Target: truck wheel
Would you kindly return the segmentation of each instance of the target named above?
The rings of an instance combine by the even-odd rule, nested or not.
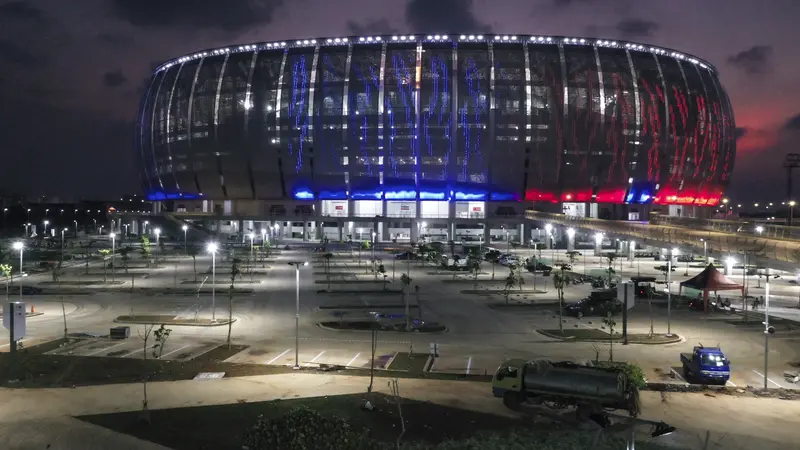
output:
[[[503,397],[503,402],[506,407],[512,410],[516,411],[520,409],[521,404],[524,399],[522,395],[518,393],[514,392],[506,392]]]
[[[684,379],[686,382],[691,384],[692,383],[691,378],[691,373],[687,367],[684,367],[683,369],[683,373]]]

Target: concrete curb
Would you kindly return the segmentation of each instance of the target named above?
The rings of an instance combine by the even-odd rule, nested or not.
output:
[[[394,352],[390,359],[388,360],[383,369],[384,370],[390,370],[390,367],[398,353],[399,352]]]

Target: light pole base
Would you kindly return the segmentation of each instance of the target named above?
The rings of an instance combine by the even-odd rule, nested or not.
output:
[[[294,370],[299,370],[300,368],[300,366],[299,365],[295,365],[291,368]]]

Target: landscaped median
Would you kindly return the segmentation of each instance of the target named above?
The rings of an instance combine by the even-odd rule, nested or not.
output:
[[[330,331],[370,331],[374,329],[383,332],[406,332],[399,328],[376,328],[377,322],[373,321],[326,321],[316,323],[321,328]],[[447,331],[447,327],[440,324],[425,325],[412,329],[413,332],[426,333],[441,333]],[[401,328],[405,325],[399,322],[396,326]]]
[[[607,342],[611,340],[615,342],[622,342],[622,334],[615,332],[613,336],[603,330],[592,328],[576,328],[563,330],[553,329],[536,329],[537,332],[548,337],[564,341],[583,342]],[[650,335],[646,333],[628,333],[628,343],[633,344],[655,345],[676,343],[681,341],[682,337],[676,334],[669,336],[658,334]]]
[[[207,318],[181,318],[171,315],[125,315],[114,318],[114,322],[120,323],[139,324],[160,324],[178,326],[190,326],[209,327],[227,325],[231,322],[236,322],[235,318],[229,321],[228,319],[217,319],[213,321]]]

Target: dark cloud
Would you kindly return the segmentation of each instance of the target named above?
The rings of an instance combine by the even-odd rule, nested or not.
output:
[[[29,2],[23,1],[12,1],[0,5],[0,18],[34,20],[41,20],[45,18],[44,13],[39,9],[33,6]]]
[[[784,129],[791,131],[800,131],[800,114],[797,115],[789,119],[784,126]]]
[[[754,75],[763,73],[769,69],[773,50],[772,46],[764,45],[758,45],[733,55],[729,56],[727,60],[728,63],[750,75]]]
[[[212,28],[232,31],[258,24],[265,24],[272,21],[276,9],[284,4],[284,0],[240,0],[227,2],[215,0],[112,0],[111,5],[113,12],[120,18],[136,26],[148,28],[164,28],[173,27],[196,28]]]
[[[658,30],[659,26],[658,24],[652,21],[633,18],[627,18],[629,19],[624,19],[617,23],[616,30],[624,38],[639,38],[652,36],[653,33]]]
[[[749,129],[745,127],[737,127],[735,130],[735,138],[737,141],[743,138],[749,133]]]
[[[390,25],[387,19],[382,18],[380,19],[372,20],[362,23],[352,21],[348,21],[347,24],[348,32],[352,35],[358,36],[372,34],[391,34],[399,31]]]
[[[473,0],[410,0],[406,8],[405,17],[407,23],[414,32],[427,33],[436,32],[459,33],[482,32],[491,32],[490,26],[478,20],[473,11]]]
[[[113,71],[107,72],[103,75],[103,83],[105,86],[113,88],[118,87],[126,83],[128,80],[120,70]]]
[[[96,39],[100,42],[107,45],[118,48],[127,46],[133,43],[133,38],[129,36],[122,35],[109,33],[100,33],[96,35]]]
[[[33,68],[42,66],[45,62],[45,58],[37,54],[31,52],[14,44],[0,40],[0,60],[6,64],[22,66],[28,68]]]

